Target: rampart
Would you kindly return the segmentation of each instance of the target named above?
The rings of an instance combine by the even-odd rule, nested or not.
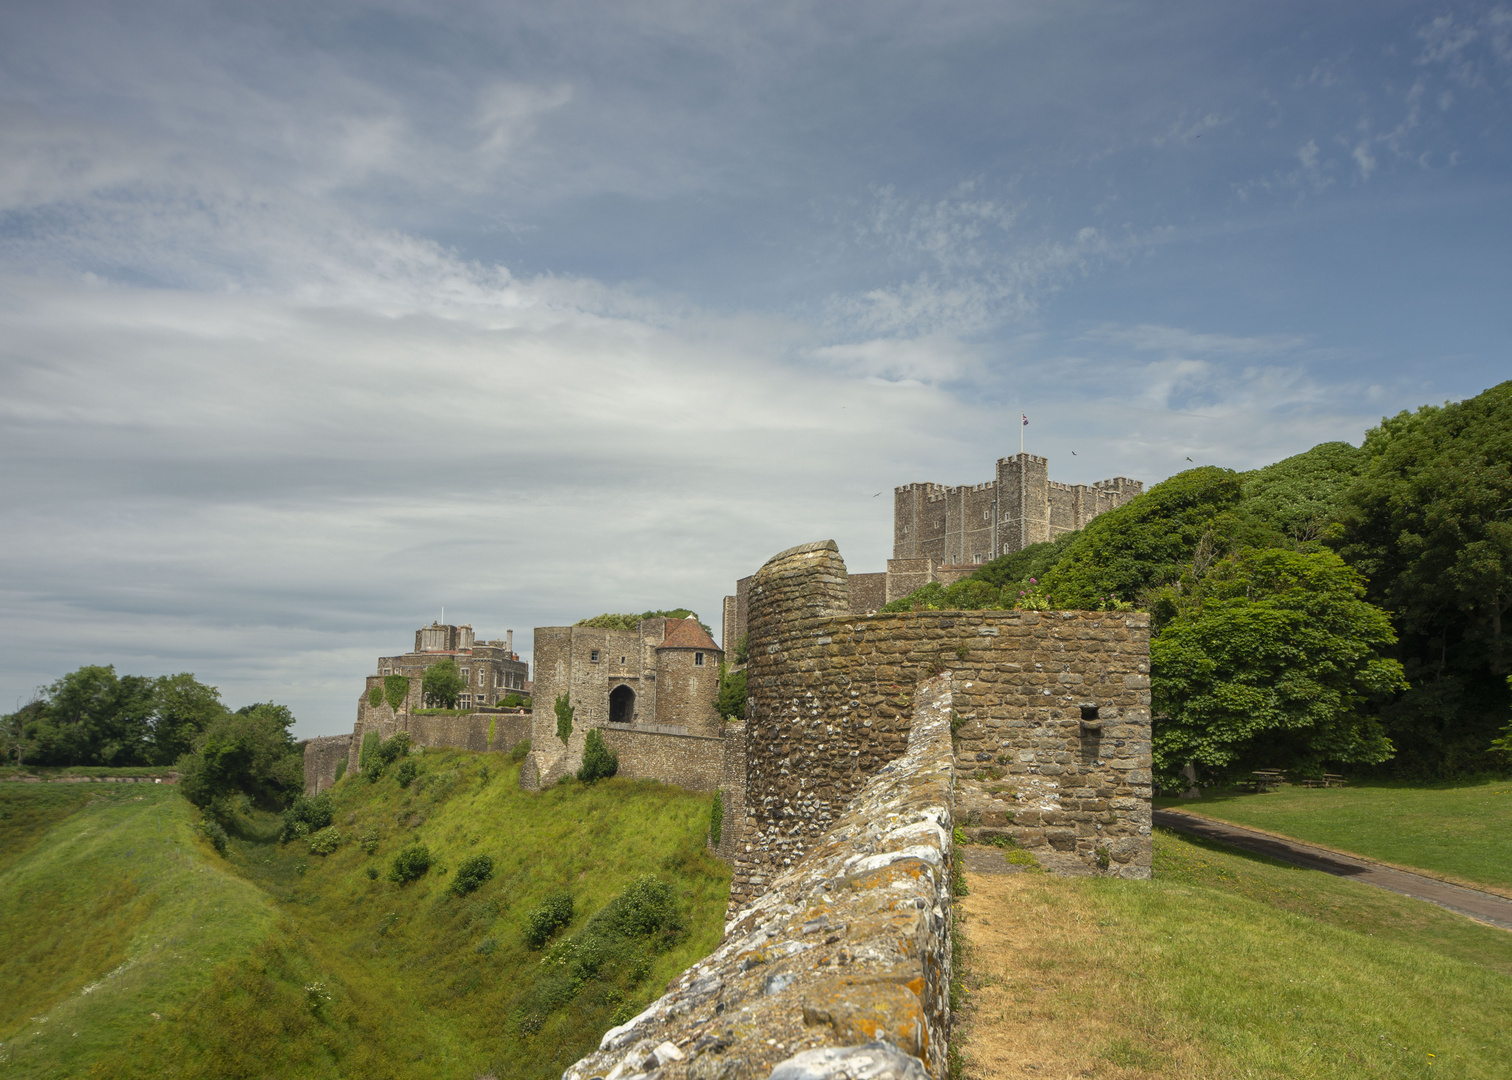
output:
[[[914,687],[937,672],[953,674],[957,764],[964,776],[957,808],[974,829],[1004,834],[1065,870],[1147,878],[1150,865],[1149,616],[1134,612],[941,611],[859,616],[850,614],[846,568],[833,541],[795,547],[771,559],[750,582],[746,820],[736,859],[730,910],[754,899],[814,848],[870,777],[902,753],[911,721]]]
[[[305,794],[312,796],[330,787],[335,783],[338,766],[348,761],[353,736],[350,732],[338,735],[312,738],[305,741],[303,747],[303,758]]]
[[[720,948],[677,978],[664,996],[626,1024],[606,1032],[598,1051],[567,1069],[563,1080],[655,1076],[659,1080],[810,1080],[848,1078],[915,1080],[945,1077],[950,1020],[952,823],[951,678],[943,675],[911,692],[900,757],[882,767],[853,795],[809,854],[776,876],[765,893],[728,923]]]
[[[337,762],[346,761],[346,773],[360,772],[359,756],[364,735],[375,731],[382,740],[402,731],[407,732],[416,746],[449,747],[477,751],[509,751],[518,741],[531,737],[531,714],[529,710],[518,710],[472,713],[461,715],[429,715],[412,713],[402,707],[397,713],[386,702],[373,707],[364,696],[359,717],[352,733],[308,740],[304,752],[305,794],[312,795],[335,784]]]

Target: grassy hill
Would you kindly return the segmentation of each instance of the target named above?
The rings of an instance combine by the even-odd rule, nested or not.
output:
[[[85,794],[70,786],[13,785],[0,867],[4,1075],[132,1077],[552,1077],[595,1044],[601,1032],[658,995],[669,979],[718,943],[729,879],[728,868],[703,852],[711,798],[652,783],[611,780],[589,787],[571,783],[534,796],[519,791],[516,770],[497,756],[427,750],[417,779],[404,788],[391,773],[375,783],[351,776],[334,789],[340,845],[327,856],[314,855],[303,840],[280,845],[276,816],[244,813],[223,858],[194,833],[192,808],[162,787]],[[635,940],[635,949],[615,951],[596,913],[626,909],[625,897],[647,875],[670,884],[678,931]],[[565,893],[574,898],[574,916],[544,951],[527,948],[523,931],[548,897]],[[428,873],[403,886],[388,879],[395,854],[419,841],[434,858]],[[492,879],[465,896],[450,890],[457,866],[476,853],[494,859]],[[12,1004],[11,987],[28,987]]]
[[[1206,791],[1201,799],[1158,799],[1156,806],[1189,811],[1241,825],[1274,832],[1400,866],[1418,869],[1512,895],[1512,781],[1479,781],[1422,785],[1365,782],[1344,788],[1312,789],[1289,786],[1259,794],[1217,790]]]
[[[1512,996],[1512,935],[1407,897],[1156,829],[1154,881],[1140,882],[1041,875],[971,875],[965,911],[967,1009],[960,1018],[966,1080],[1023,1075],[1058,1077],[1095,1076],[1111,1080],[1374,1080],[1381,1077],[1447,1077],[1481,1080],[1506,1077],[1512,1054],[1505,1009]]]

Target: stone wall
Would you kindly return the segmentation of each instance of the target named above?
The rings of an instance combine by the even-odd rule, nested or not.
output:
[[[725,738],[688,734],[675,734],[616,727],[606,727],[600,730],[605,743],[618,757],[619,765],[618,775],[633,779],[650,779],[702,792],[713,792],[724,783],[727,750]]]
[[[731,891],[732,910],[762,894],[772,879],[808,854],[867,780],[901,752],[911,719],[914,686],[937,672],[953,673],[958,762],[965,775],[960,809],[975,828],[1004,833],[1062,868],[1140,878],[1150,874],[1149,629],[1144,613],[993,611],[850,615],[845,566],[832,540],[789,549],[769,561],[750,583],[746,818]]]
[[[303,745],[304,786],[306,795],[313,795],[334,785],[338,765],[348,761],[353,735],[348,733],[333,736],[319,737],[306,740]]]
[[[599,1050],[566,1070],[563,1080],[650,1077],[660,1080],[861,1080],[945,1078],[950,1021],[952,821],[951,678],[932,679],[910,694],[898,757],[884,766],[847,801],[813,851],[776,876],[763,896],[730,920],[718,950],[683,973],[662,997],[631,1021],[604,1034]]]
[[[523,710],[472,713],[458,716],[436,715],[418,715],[401,710],[397,714],[385,703],[374,708],[364,698],[353,733],[307,740],[304,750],[305,791],[310,796],[334,784],[337,761],[345,759],[348,773],[360,772],[359,758],[363,738],[370,730],[386,740],[401,731],[407,732],[416,746],[447,747],[477,751],[508,751],[522,739],[531,738],[531,711]],[[492,725],[492,742],[488,737]]]

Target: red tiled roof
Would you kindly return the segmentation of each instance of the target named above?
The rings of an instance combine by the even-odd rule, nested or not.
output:
[[[658,648],[675,648],[698,649],[713,651],[721,651],[696,618],[689,618],[678,620],[668,618],[667,623],[667,632],[664,641]]]

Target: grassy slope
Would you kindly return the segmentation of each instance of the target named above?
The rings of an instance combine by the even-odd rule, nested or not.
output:
[[[1187,810],[1237,824],[1266,830],[1392,863],[1495,887],[1501,891],[1512,889],[1512,783],[1484,781],[1423,787],[1388,784],[1362,784],[1345,788],[1309,789],[1288,786],[1265,794],[1207,792],[1200,800],[1160,799],[1156,806]]]
[[[202,858],[193,835],[191,810],[172,789],[151,785],[13,785],[0,786],[0,1055],[6,1077],[70,1076],[124,1038],[151,1028],[153,1011],[162,1014],[190,1001],[209,984],[211,967],[239,954],[264,937],[273,920],[273,906],[257,888]]]
[[[1019,1062],[1037,1062],[1036,1076],[1259,1078],[1506,1077],[1512,1047],[1504,1019],[1512,992],[1512,934],[1471,922],[1418,901],[1157,830],[1157,878],[1152,882],[973,875],[975,894],[966,898],[971,1010],[965,1026],[968,1078],[1018,1073]]]
[[[502,768],[500,757],[431,750],[420,757],[425,773],[408,791],[389,776],[375,784],[354,776],[336,786],[337,824],[349,840],[328,858],[311,857],[300,843],[281,846],[255,836],[272,821],[249,823],[251,839],[233,840],[231,862],[276,901],[283,916],[270,936],[246,958],[218,967],[211,990],[94,1067],[93,1076],[263,1076],[314,1077],[475,1077],[488,1071],[507,1078],[552,1077],[591,1047],[616,1016],[623,1018],[659,994],[667,981],[718,943],[729,882],[729,869],[702,852],[711,798],[653,783],[609,780],[587,788],[572,783],[535,796],[517,789],[518,766]],[[517,1030],[543,955],[524,948],[520,932],[528,916],[551,892],[573,892],[577,914],[568,934],[645,872],[675,883],[691,917],[691,932],[675,949],[656,956],[642,972],[606,972],[552,1012],[533,1035]],[[415,839],[427,843],[438,862],[424,879],[401,888],[384,878],[394,853]],[[495,858],[496,876],[474,895],[460,899],[448,894],[449,870],[475,852]],[[351,839],[370,827],[381,832],[378,851],[370,857]],[[321,1003],[305,989],[318,983],[330,1000]]]

